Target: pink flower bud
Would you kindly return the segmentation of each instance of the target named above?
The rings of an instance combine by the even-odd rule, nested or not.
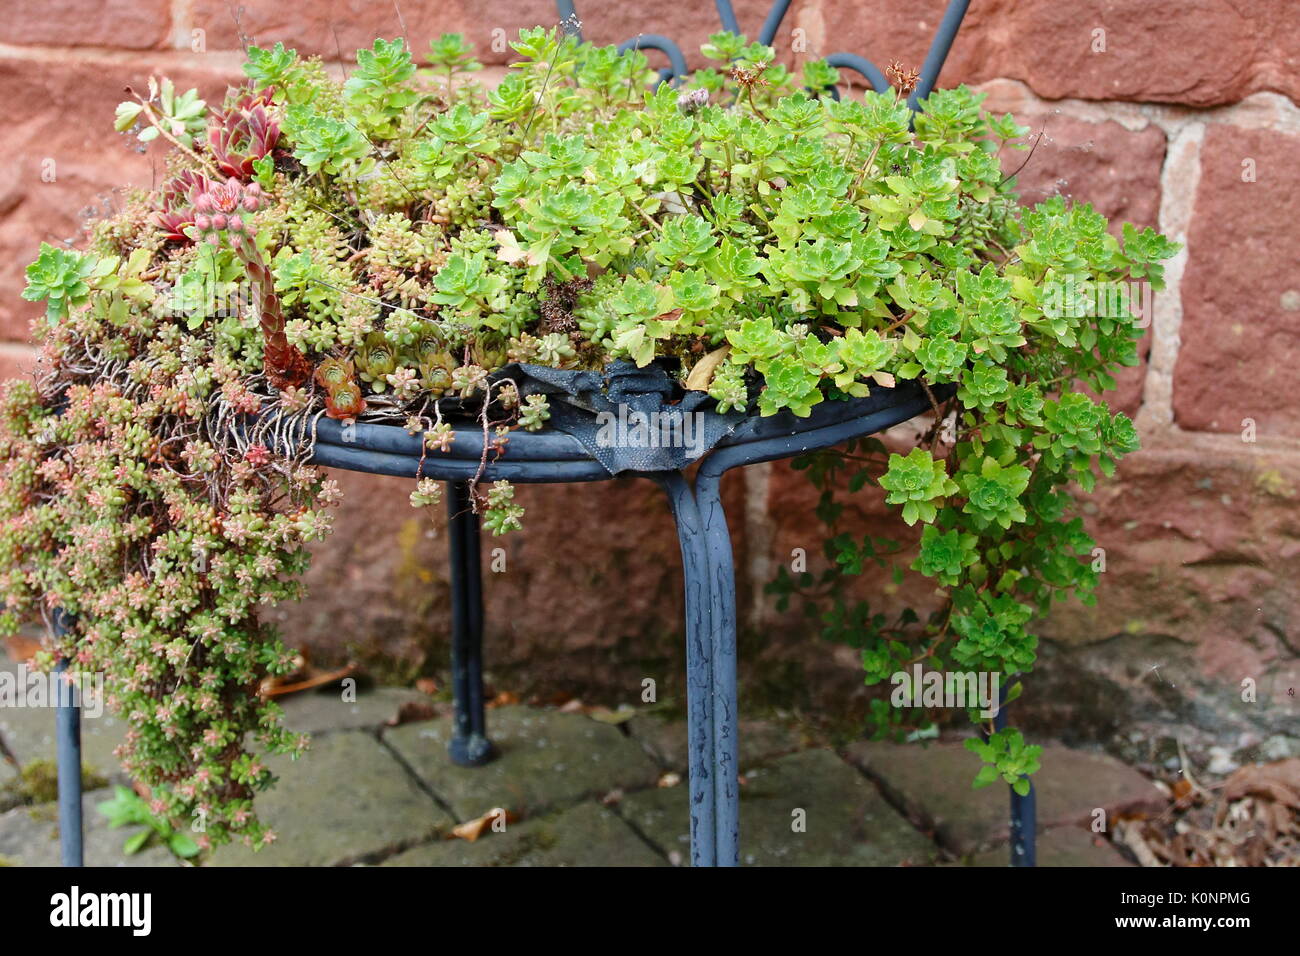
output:
[[[253,182],[247,185],[244,190],[246,195],[259,196],[263,193],[259,183]]]
[[[228,221],[226,215],[221,213],[218,213],[212,217],[212,225],[214,229],[219,230],[226,229]]]
[[[194,204],[196,211],[203,212],[211,212],[214,207],[212,199],[207,192],[201,194],[195,199]]]
[[[206,238],[208,243],[213,246],[220,246],[220,238],[218,234],[214,233],[209,233]]]
[[[260,205],[259,197],[246,194],[241,202],[244,209],[250,212],[256,212]]]
[[[210,230],[212,225],[211,219],[209,216],[202,214],[195,215],[194,224],[200,231],[206,232]]]
[[[228,228],[234,232],[241,232],[245,228],[241,218],[237,216],[230,216],[228,223]]]

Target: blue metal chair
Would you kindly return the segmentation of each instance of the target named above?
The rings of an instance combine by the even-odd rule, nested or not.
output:
[[[736,678],[736,611],[733,558],[719,481],[725,472],[744,465],[792,457],[887,429],[930,408],[930,400],[917,385],[909,382],[896,389],[877,389],[867,398],[820,404],[805,420],[786,414],[746,420],[700,461],[693,484],[684,471],[638,473],[665,489],[676,525],[685,575],[691,863],[698,866],[736,866],[739,861],[738,718]],[[508,453],[491,461],[480,475],[484,434],[475,424],[460,426],[449,453],[426,456],[421,439],[396,426],[359,423],[348,427],[323,418],[316,425],[314,464],[393,477],[431,477],[447,482],[452,613],[453,734],[448,755],[459,766],[480,766],[495,755],[486,729],[482,675],[482,601],[479,519],[471,507],[470,484],[473,480],[548,483],[604,481],[613,476],[573,437],[554,431],[512,434]],[[60,833],[63,865],[82,866],[79,710],[74,699],[57,712]],[[909,104],[913,111],[934,85],[969,1],[951,0],[932,44]],[[1034,865],[1033,791],[1023,800],[1012,793],[1012,865]],[[620,48],[657,49],[670,59],[660,78],[668,80],[686,73],[686,59],[673,41],[659,35],[643,35]],[[829,56],[831,64],[859,71],[878,91],[889,89],[882,71],[855,53]],[[770,45],[791,1],[776,0],[758,36]],[[556,0],[564,28],[576,35],[580,29],[572,0]],[[741,32],[729,0],[715,0],[724,29]],[[55,630],[65,629],[67,621],[56,613]]]

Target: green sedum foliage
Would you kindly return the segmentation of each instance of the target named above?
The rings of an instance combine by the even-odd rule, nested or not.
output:
[[[968,88],[933,92],[914,124],[900,95],[815,96],[838,76],[822,62],[789,73],[766,47],[720,33],[703,50],[717,66],[658,88],[644,55],[578,44],[552,29],[523,30],[509,77],[490,90],[470,78],[478,66],[463,36],[443,36],[419,59],[399,40],[377,40],[343,84],[285,46],[248,50],[248,87],[228,92],[219,111],[165,83],[119,111],[117,125],[172,144],[166,181],[96,226],[84,252],[42,246],[23,296],[46,304],[45,363],[36,381],[9,382],[0,405],[0,588],[4,628],[61,606],[76,622],[46,653],[106,674],[111,706],[131,721],[123,765],[149,790],[146,805],[126,808],[168,839],[201,817],[197,852],[236,838],[260,847],[274,838],[253,812],[253,796],[273,782],[262,755],[302,749],[257,688],[292,664],[261,608],[298,597],[309,543],[326,535],[338,489],[308,465],[313,417],[401,423],[435,455],[450,448],[455,415],[476,419],[498,455],[513,429],[544,429],[551,409],[497,372],[512,361],[595,370],[614,360],[660,364],[726,409],[808,416],[816,406],[917,379],[932,396],[938,421],[922,443],[902,455],[871,439],[802,462],[821,491],[830,571],[777,582],[783,601],[809,587],[831,592],[825,634],[861,649],[869,683],[920,660],[1021,674],[1034,663],[1031,620],[1068,593],[1087,597],[1096,576],[1079,558],[1093,545],[1071,511],[1070,484],[1086,488],[1138,442],[1131,423],[1073,386],[1113,387],[1113,368],[1136,363],[1137,318],[1052,307],[1061,282],[1159,282],[1173,243],[1127,225],[1117,240],[1094,209],[1057,199],[1019,210],[997,154],[1025,131],[1009,117],[988,117]],[[901,552],[898,544],[841,533],[839,488],[854,493],[876,483],[921,536],[912,567],[950,595],[939,612],[904,611],[894,620],[845,595],[851,578]],[[1000,732],[978,751],[994,773],[1019,786],[1037,758],[1013,730]],[[523,511],[506,482],[475,493],[486,526],[498,535],[520,528]],[[883,705],[874,711],[883,731],[903,733],[901,712]],[[423,509],[439,501],[436,483],[419,481],[410,501]]]

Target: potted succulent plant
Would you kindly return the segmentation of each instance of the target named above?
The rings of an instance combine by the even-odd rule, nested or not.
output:
[[[83,250],[42,245],[24,296],[44,303],[42,365],[34,380],[9,382],[0,405],[0,580],[6,628],[58,606],[76,622],[44,655],[107,674],[110,704],[131,722],[122,762],[148,790],[152,814],[176,822],[203,813],[202,850],[236,837],[258,846],[270,840],[251,803],[271,778],[260,754],[301,749],[257,688],[291,659],[258,607],[299,597],[308,544],[327,535],[338,486],[310,466],[312,420],[396,423],[424,437],[428,456],[447,450],[457,418],[480,422],[493,452],[507,454],[510,431],[547,429],[555,402],[532,373],[653,372],[676,399],[692,394],[718,416],[808,414],[815,406],[909,383],[930,395],[934,428],[905,456],[863,442],[850,488],[877,481],[908,523],[924,525],[914,569],[950,591],[942,611],[885,622],[842,602],[835,626],[863,649],[869,681],[936,659],[1011,675],[1029,669],[1035,654],[1027,623],[1059,596],[1091,590],[1090,541],[1071,511],[1070,483],[1085,487],[1138,442],[1130,421],[1070,386],[1113,387],[1112,369],[1136,362],[1137,317],[1127,309],[1103,316],[1060,288],[1139,280],[1157,285],[1174,246],[1150,230],[1111,235],[1102,215],[1058,198],[1022,211],[999,158],[1026,130],[980,110],[980,96],[964,88],[932,93],[914,120],[904,101],[916,77],[895,68],[896,91],[839,100],[822,94],[838,77],[823,61],[790,72],[767,47],[724,32],[703,49],[716,66],[659,86],[643,54],[578,43],[553,29],[522,30],[510,74],[495,88],[474,83],[472,49],[457,35],[442,36],[418,59],[400,38],[362,50],[346,82],[285,47],[248,50],[247,82],[211,106],[163,81],[118,108],[119,132],[169,143],[167,175],[159,189],[132,191],[122,211],[95,224]],[[982,743],[983,782],[1001,775],[1018,787],[1036,761],[1015,730]],[[475,496],[493,533],[518,529],[523,512],[500,482]],[[834,537],[829,551],[842,573],[880,556],[874,542]],[[845,467],[819,457],[812,477],[825,487],[824,515],[834,519],[833,481]],[[438,485],[421,480],[410,497],[416,507],[437,501]],[[902,710],[884,708],[882,726],[897,731]],[[786,578],[787,595],[813,582]]]

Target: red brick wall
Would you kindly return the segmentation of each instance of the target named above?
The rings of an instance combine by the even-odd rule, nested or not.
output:
[[[1300,527],[1295,508],[1300,475],[1299,406],[1288,389],[1300,381],[1295,329],[1300,315],[1300,110],[1300,5],[1269,0],[1076,0],[974,0],[940,84],[971,83],[988,92],[990,104],[1044,130],[1045,139],[1020,179],[1029,201],[1060,191],[1092,202],[1108,215],[1156,226],[1187,246],[1169,269],[1169,290],[1159,296],[1141,367],[1125,374],[1113,404],[1135,415],[1146,445],[1088,503],[1094,533],[1108,557],[1097,609],[1063,608],[1046,624],[1053,680],[1069,717],[1073,668],[1161,709],[1145,670],[1154,663],[1185,674],[1179,699],[1224,715],[1220,724],[1268,729],[1295,710],[1284,689],[1300,685]],[[440,31],[464,31],[490,65],[506,61],[500,38],[555,16],[549,0],[308,0],[15,0],[0,18],[0,100],[6,104],[0,170],[0,372],[20,372],[31,360],[24,342],[33,308],[19,299],[22,269],[41,241],[76,237],[84,216],[114,201],[113,187],[154,180],[160,161],[112,131],[112,113],[124,87],[163,73],[214,98],[239,74],[241,35],[264,45],[278,40],[333,61],[375,37],[406,33],[417,49]],[[490,650],[505,683],[521,683],[524,664],[541,684],[561,689],[599,686],[610,699],[631,699],[642,676],[671,672],[680,606],[676,546],[665,508],[648,486],[616,481],[601,487],[522,489],[530,530],[505,544],[506,571],[487,575]],[[290,637],[332,654],[351,642],[414,658],[446,634],[446,573],[437,533],[403,510],[404,488],[391,480],[344,476],[350,500],[312,575],[317,600],[310,607],[278,612]],[[751,678],[761,682],[804,669],[813,701],[859,684],[853,657],[818,644],[798,618],[779,618],[761,598],[760,586],[796,546],[820,554],[803,480],[779,465],[752,468],[728,481]],[[918,66],[944,6],[943,0],[796,0],[776,42],[785,60],[845,50]],[[690,51],[717,26],[711,2],[617,3],[579,2],[588,39],[616,43],[640,30],[670,35]],[[767,0],[739,0],[736,13],[753,35],[766,12]],[[861,522],[894,529],[876,501],[863,502]],[[1243,678],[1258,682],[1258,704],[1239,703]]]

